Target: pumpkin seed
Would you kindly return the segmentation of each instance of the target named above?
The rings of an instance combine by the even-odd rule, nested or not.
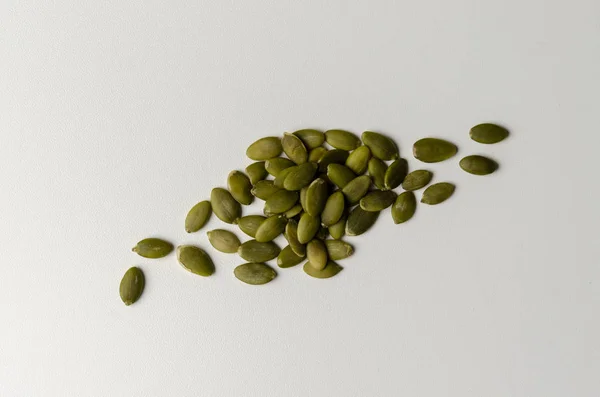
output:
[[[276,137],[266,137],[258,140],[249,146],[246,152],[247,157],[253,160],[257,161],[261,161],[270,159],[279,156],[283,150],[280,138]]]
[[[346,229],[345,234],[351,236],[357,236],[362,234],[366,232],[376,221],[380,213],[381,212],[371,212],[363,210],[360,206],[356,206],[350,213],[347,219],[346,225]]]
[[[136,246],[132,248],[132,251],[143,257],[153,259],[164,257],[173,251],[173,244],[158,238],[148,238],[142,240],[138,242]]]
[[[402,183],[403,189],[407,191],[412,191],[420,189],[427,185],[431,180],[433,175],[431,171],[425,170],[417,170],[408,174]]]
[[[119,289],[120,297],[127,307],[128,306],[136,302],[141,296],[143,292],[145,284],[145,278],[143,272],[138,267],[132,267],[128,269],[121,280]]]
[[[311,129],[303,129],[294,132],[294,135],[298,136],[305,146],[309,150],[316,148],[320,146],[324,143],[325,139],[323,132],[317,130]]]
[[[306,253],[306,249],[305,245],[300,243],[298,239],[298,233],[297,235],[298,226],[298,222],[294,220],[289,220],[286,226],[285,233],[285,237],[287,240],[291,249],[296,255],[304,257]]]
[[[345,207],[345,200],[344,195],[341,191],[337,191],[330,195],[326,202],[325,206],[321,214],[321,220],[322,224],[328,227],[337,223],[343,215]]]
[[[462,169],[467,172],[474,175],[487,175],[492,173],[497,170],[498,164],[493,160],[483,156],[477,155],[470,155],[460,160],[459,164]]]
[[[292,191],[299,190],[305,186],[309,185],[312,181],[315,174],[318,168],[317,164],[311,162],[309,163],[305,163],[289,169],[293,170],[284,178],[283,185],[286,190],[290,190]]]
[[[309,185],[306,194],[305,202],[306,206],[306,212],[312,216],[316,216],[320,215],[324,207],[328,197],[328,187],[326,182],[322,178],[317,178]]]
[[[312,216],[306,212],[302,214],[297,229],[297,234],[298,240],[300,244],[305,244],[312,240],[318,231],[320,226],[320,221],[319,217]]]
[[[368,211],[380,211],[392,205],[397,197],[396,193],[390,190],[384,191],[375,190],[370,192],[364,197],[360,201],[360,206],[363,210]]]
[[[341,189],[342,189],[351,181],[356,178],[356,174],[349,168],[343,165],[333,163],[335,164],[330,164],[327,168],[327,175],[330,181]]]
[[[384,182],[386,189],[393,189],[399,186],[404,180],[407,175],[408,171],[408,163],[404,158],[399,158],[390,165],[387,170],[384,176]]]
[[[299,203],[293,206],[293,207],[284,213],[284,216],[289,219],[294,217],[301,213],[303,211],[303,207]]]
[[[211,202],[212,210],[219,219],[226,223],[235,224],[241,215],[241,206],[239,202],[237,202],[228,190],[221,188],[213,188],[211,192]]]
[[[362,140],[366,146],[368,146],[372,154],[376,157],[382,160],[396,160],[399,156],[398,149],[395,143],[389,138],[379,133],[374,132],[370,131],[366,131],[361,136]]]
[[[433,205],[441,203],[448,199],[453,193],[455,189],[455,185],[445,182],[441,182],[430,186],[424,191],[422,197],[421,202],[426,204]]]
[[[470,137],[475,141],[484,144],[492,144],[497,143],[503,140],[508,137],[509,133],[506,129],[500,126],[494,124],[488,123],[485,123],[474,126],[470,131]]]
[[[264,161],[259,161],[261,162],[256,162],[251,164],[245,168],[246,173],[249,177],[252,185],[255,185],[258,181],[263,180],[267,177],[268,173],[266,170]]]
[[[367,169],[369,160],[371,157],[371,151],[368,146],[362,146],[359,147],[350,153],[345,163],[345,165],[357,175],[361,175],[365,173]]]
[[[302,262],[305,258],[305,256],[299,256],[292,250],[290,244],[281,251],[277,258],[277,263],[278,267],[283,268],[287,268],[292,267]]]
[[[219,251],[226,253],[236,253],[238,249],[241,244],[239,238],[233,233],[227,230],[221,229],[216,229],[211,231],[207,232],[207,236],[211,245]]]
[[[312,162],[319,163],[322,158],[328,150],[326,148],[322,147],[316,147],[309,152],[308,161]]]
[[[183,245],[178,247],[177,248],[177,257],[180,264],[187,270],[195,274],[206,277],[213,274],[215,270],[214,263],[205,251],[198,247],[190,245]]]
[[[336,149],[344,150],[349,151],[353,150],[357,148],[361,145],[361,141],[357,136],[350,132],[343,130],[337,130],[329,130],[325,132],[325,140],[328,144]]]
[[[287,176],[295,169],[299,166],[291,166],[293,167],[286,168],[282,170],[278,173],[278,175],[274,180],[273,182],[276,187],[280,188],[284,188],[284,181]]]
[[[350,204],[355,204],[359,202],[361,198],[365,196],[368,191],[371,184],[371,178],[366,175],[362,175],[355,178],[345,186],[342,190],[343,193]]]
[[[275,278],[277,274],[275,270],[269,266],[263,263],[247,263],[242,265],[237,266],[234,270],[234,274],[237,279],[247,284],[254,285],[262,285],[267,283],[271,281]]]
[[[266,200],[282,188],[275,186],[273,180],[261,180],[256,183],[252,189],[251,192],[254,196],[262,200]]]
[[[268,217],[264,222],[263,221],[257,230],[255,240],[262,243],[272,241],[277,237],[284,232],[287,221],[286,217],[279,215]]]
[[[318,239],[313,239],[307,244],[306,248],[307,258],[309,262],[316,270],[320,270],[324,269],[327,264],[328,259],[327,250],[324,242]]]
[[[185,220],[185,228],[186,232],[190,233],[199,231],[206,223],[209,219],[212,212],[210,201],[207,200],[200,202],[193,207],[191,209],[188,213]]]
[[[231,194],[235,200],[244,205],[248,205],[252,203],[255,197],[251,194],[252,186],[250,179],[245,174],[240,171],[234,170],[229,174],[227,184],[228,182],[228,188]]]
[[[315,269],[315,267],[308,262],[305,263],[303,267],[304,272],[310,276],[316,278],[324,279],[332,277],[336,275],[344,268],[332,261],[328,261],[328,262],[324,269],[320,270]]]
[[[308,186],[304,186],[300,191],[300,203],[304,210],[305,212],[306,210],[306,195],[308,190]]]
[[[385,188],[385,174],[388,167],[385,162],[373,156],[368,163],[368,172],[370,176],[371,176],[376,187],[382,190],[386,189]]]
[[[319,172],[327,172],[328,165],[333,163],[340,164],[344,164],[349,156],[348,151],[336,149],[328,151],[323,155],[319,161]]]
[[[394,223],[397,224],[403,223],[407,221],[412,218],[416,210],[416,206],[417,204],[415,194],[411,191],[405,191],[398,196],[395,201],[391,209],[391,212]]]
[[[281,141],[284,153],[296,164],[302,164],[306,162],[308,157],[308,153],[307,149],[299,137],[293,134],[285,133]]]
[[[295,166],[295,163],[289,159],[281,157],[276,157],[271,159],[270,159],[265,162],[265,168],[268,173],[274,177],[276,177],[285,169],[290,167]]]
[[[250,240],[241,244],[238,250],[238,255],[244,259],[250,262],[255,262],[260,263],[268,261],[273,259],[277,257],[280,252],[280,248],[275,243],[271,241],[267,242],[259,242],[255,240]]]
[[[341,260],[346,258],[350,256],[355,252],[353,246],[348,243],[338,239],[339,240],[326,240],[325,243],[327,251],[328,257],[332,260]]]
[[[265,211],[272,214],[280,214],[285,212],[292,208],[297,202],[299,197],[299,193],[294,191],[283,190],[279,190],[268,198],[265,203]]]
[[[345,235],[346,223],[346,217],[342,216],[339,221],[329,227],[328,229],[332,238],[336,239],[340,239]]]
[[[266,218],[265,216],[257,215],[250,215],[242,217],[238,220],[238,226],[242,232],[254,238],[259,227]]]
[[[424,138],[417,141],[413,146],[413,153],[414,157],[421,161],[428,163],[433,163],[446,160],[454,156],[457,152],[457,147],[453,144],[445,140],[434,138]]]

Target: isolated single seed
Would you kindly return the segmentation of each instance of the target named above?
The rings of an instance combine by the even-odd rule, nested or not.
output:
[[[273,240],[277,237],[284,232],[287,220],[284,216],[280,215],[276,215],[267,218],[259,227],[256,233],[255,241],[262,242],[268,242]]]
[[[382,190],[386,189],[385,188],[385,174],[388,167],[385,162],[377,158],[373,157],[368,161],[368,174],[371,176],[376,187]]]
[[[373,211],[377,212],[382,210],[392,205],[396,199],[397,195],[394,191],[389,190],[387,191],[382,191],[376,190],[370,192],[364,197],[360,200],[360,206],[363,210],[373,212]]]
[[[394,141],[387,137],[379,133],[374,132],[370,131],[365,131],[362,135],[362,140],[366,146],[368,146],[374,156],[382,160],[396,160],[399,156],[398,149]]]
[[[365,173],[367,169],[369,160],[371,157],[371,152],[368,146],[362,146],[359,147],[350,153],[345,163],[345,165],[357,175],[361,175]]]
[[[266,218],[265,216],[257,215],[250,215],[242,217],[238,220],[238,226],[242,232],[254,238],[259,227]]]
[[[278,267],[283,268],[287,268],[292,267],[302,262],[305,258],[305,256],[299,256],[292,250],[290,244],[281,251],[277,258],[277,263]]]
[[[357,148],[361,145],[361,141],[357,136],[350,132],[343,130],[329,130],[325,132],[325,139],[328,144],[333,147],[337,149],[349,151],[353,150]]]
[[[301,213],[303,211],[303,207],[299,203],[293,206],[293,207],[284,213],[284,216],[289,219],[294,217]]]
[[[296,255],[304,257],[306,253],[306,249],[305,245],[299,242],[297,233],[298,227],[298,222],[294,220],[289,220],[286,226],[285,233],[285,237],[289,243],[290,247]]]
[[[298,136],[308,150],[316,148],[320,146],[324,143],[325,139],[323,132],[317,130],[311,129],[303,129],[294,132],[294,135]]]
[[[318,231],[320,226],[320,221],[319,217],[312,216],[307,213],[303,213],[298,224],[297,233],[298,240],[300,244],[305,244],[312,240]]]
[[[273,182],[274,186],[278,187],[279,188],[284,188],[284,182],[288,175],[299,166],[291,166],[293,167],[286,168],[280,171],[278,175],[274,180]]]
[[[326,203],[328,196],[328,188],[327,184],[323,179],[317,178],[309,185],[306,194],[305,202],[306,206],[306,212],[312,216],[317,216],[321,214]]]
[[[212,210],[219,219],[226,223],[235,224],[241,215],[242,212],[240,203],[234,199],[234,198],[228,190],[221,188],[213,188],[211,192],[211,202]]]
[[[296,191],[311,183],[318,168],[316,163],[308,162],[289,169],[292,169],[283,181],[283,185],[286,190]]]
[[[201,202],[200,202],[190,209],[186,217],[185,222],[185,228],[186,232],[190,233],[199,231],[206,223],[209,219],[212,212],[210,201],[206,200]]]
[[[235,200],[244,205],[248,205],[252,203],[255,197],[251,194],[252,186],[250,179],[245,174],[240,171],[234,170],[229,174],[227,182],[229,191]]]
[[[417,203],[415,195],[412,191],[405,191],[398,196],[392,206],[391,211],[392,217],[395,224],[399,224],[407,221],[412,218],[416,210]]]
[[[342,216],[339,221],[332,225],[328,227],[330,234],[333,239],[340,239],[345,235],[346,223],[346,217]]]
[[[138,267],[132,267],[127,270],[122,279],[120,283],[119,291],[122,301],[128,306],[136,302],[141,296],[143,292],[145,284],[145,278],[143,272]]]
[[[331,260],[341,260],[347,258],[353,254],[354,250],[353,246],[348,243],[338,239],[336,240],[326,240],[325,243],[328,255]]]
[[[506,129],[500,126],[494,124],[488,123],[485,123],[474,126],[470,131],[470,137],[475,141],[484,144],[492,144],[497,143],[503,140],[508,137],[509,133]]]
[[[313,239],[308,243],[306,249],[308,262],[317,270],[323,270],[327,264],[328,259],[327,250],[324,242],[318,239]]]
[[[361,198],[365,196],[368,191],[371,184],[371,178],[366,175],[362,175],[355,178],[342,189],[343,193],[350,204],[355,204],[359,202]]]
[[[470,155],[460,160],[459,164],[462,169],[467,172],[474,175],[487,175],[492,173],[497,170],[498,164],[493,160],[483,156],[477,155]]]
[[[346,161],[349,155],[348,151],[336,149],[328,151],[323,155],[319,161],[319,172],[327,172],[328,164],[345,164]]]
[[[307,149],[300,138],[293,134],[289,133],[285,133],[281,141],[284,153],[296,164],[302,164],[306,162],[308,157],[308,153]]]
[[[256,183],[252,189],[251,192],[254,196],[260,199],[265,201],[275,193],[283,188],[278,187],[274,185],[273,181],[269,180],[261,180]]]
[[[304,272],[310,276],[316,278],[324,279],[332,277],[336,275],[344,268],[333,261],[329,260],[327,264],[324,269],[320,270],[315,269],[315,267],[308,262],[305,263],[303,267]]]
[[[453,193],[455,189],[455,185],[445,182],[441,182],[430,186],[424,191],[422,197],[421,202],[426,204],[433,205],[441,203],[448,199]]]
[[[165,257],[167,255],[173,250],[173,245],[168,242],[158,238],[148,238],[142,240],[138,242],[136,246],[132,248],[132,251],[143,257],[153,259]]]
[[[226,253],[236,253],[238,249],[241,244],[239,238],[233,233],[227,230],[221,229],[215,229],[207,232],[207,236],[211,245],[219,251]]]
[[[426,186],[431,180],[433,175],[430,171],[426,170],[417,170],[409,173],[406,177],[402,183],[402,188],[407,191],[412,191],[420,189]]]
[[[283,170],[291,167],[297,165],[289,159],[281,157],[276,157],[271,159],[270,159],[265,162],[265,168],[269,174],[273,176],[273,177],[277,177]]]
[[[215,270],[214,263],[205,251],[198,247],[190,245],[183,245],[178,247],[177,248],[177,257],[180,264],[187,270],[195,274],[206,277],[213,274]]]
[[[298,201],[299,197],[299,193],[295,191],[290,191],[282,189],[272,195],[266,200],[265,205],[265,211],[272,214],[280,214],[285,212],[292,208]]]
[[[390,165],[386,171],[384,178],[384,182],[386,189],[394,189],[400,185],[404,180],[408,173],[408,163],[404,158],[399,158]]]
[[[267,177],[268,173],[266,170],[264,161],[259,161],[261,162],[256,162],[251,164],[245,168],[246,173],[249,177],[252,185],[256,184],[258,181],[263,180]]]
[[[342,189],[351,181],[356,178],[356,174],[349,168],[344,165],[333,163],[335,164],[330,164],[327,168],[327,175],[330,181],[334,184],[339,188]]]
[[[423,138],[414,143],[413,148],[413,153],[414,157],[421,161],[428,163],[433,163],[446,160],[454,156],[457,152],[457,147],[452,143],[445,140],[434,138]]]
[[[340,191],[336,191],[328,197],[324,208],[321,214],[321,220],[322,224],[328,227],[337,223],[343,215],[345,207],[345,199],[344,194]]]
[[[356,206],[350,213],[347,219],[346,226],[346,235],[351,236],[357,236],[362,234],[366,232],[376,221],[380,213],[381,212],[371,212],[363,210],[360,206]]]
[[[308,161],[312,162],[319,163],[322,158],[328,150],[326,148],[322,147],[316,147],[309,152]]]
[[[271,281],[275,278],[277,274],[275,270],[269,266],[263,263],[247,263],[242,265],[237,266],[234,270],[234,274],[237,279],[247,284],[254,285],[262,285],[267,283]]]
[[[276,137],[266,137],[258,140],[249,146],[246,152],[247,157],[253,160],[258,161],[267,160],[279,156],[283,150],[280,138]]]
[[[259,263],[268,261],[273,259],[277,257],[280,252],[280,248],[273,241],[267,242],[259,242],[255,240],[250,240],[241,244],[238,250],[238,254],[244,259],[250,262],[255,262]]]

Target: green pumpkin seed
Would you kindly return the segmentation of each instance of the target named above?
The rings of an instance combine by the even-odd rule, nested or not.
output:
[[[185,220],[185,228],[186,232],[190,233],[199,231],[206,223],[209,219],[212,212],[210,201],[207,200],[200,202],[193,207],[191,209],[188,213]]]
[[[255,240],[262,243],[267,242],[274,240],[277,237],[284,232],[286,226],[287,220],[284,216],[277,215],[269,217],[260,225],[256,233]]]
[[[292,208],[297,202],[299,197],[299,193],[294,191],[280,190],[272,195],[266,200],[265,205],[265,212],[272,214],[280,214],[285,212]]]
[[[320,270],[324,269],[327,264],[328,259],[327,250],[324,242],[318,239],[313,239],[306,245],[307,258],[309,262],[316,270]]]
[[[256,215],[250,215],[242,217],[238,220],[238,226],[242,232],[254,238],[259,227],[266,219],[266,216]]]
[[[364,197],[360,201],[360,206],[363,210],[373,212],[373,211],[377,212],[382,210],[392,205],[397,197],[396,193],[390,190],[384,191],[375,190],[370,192]]]
[[[441,139],[431,138],[425,138],[417,141],[413,146],[413,153],[414,157],[421,161],[428,163],[433,163],[446,160],[454,156],[457,152],[457,147],[450,142]]]
[[[235,224],[241,215],[242,212],[240,203],[234,199],[234,198],[228,190],[221,188],[213,188],[211,192],[211,202],[212,210],[219,219],[226,223]]]
[[[355,204],[359,202],[361,198],[365,196],[368,191],[372,181],[370,177],[366,175],[362,175],[355,178],[345,186],[342,190],[343,193],[350,204]]]
[[[379,133],[374,132],[370,131],[365,131],[362,135],[362,140],[366,146],[368,146],[374,156],[382,160],[396,160],[399,156],[398,149],[395,143],[389,138]]]
[[[302,164],[306,162],[308,158],[308,153],[307,149],[299,137],[293,134],[285,133],[281,141],[284,153],[296,164]]]
[[[312,162],[319,163],[323,156],[327,153],[327,149],[323,147],[316,147],[309,152],[308,161]]]
[[[276,157],[266,161],[265,164],[266,171],[275,178],[285,169],[295,166],[295,163],[289,159],[281,157]]]
[[[448,199],[453,193],[455,189],[455,185],[445,182],[441,182],[430,186],[424,191],[422,197],[421,202],[426,204],[433,205],[441,203]]]
[[[145,278],[143,272],[138,267],[132,267],[128,269],[121,280],[119,289],[120,297],[127,307],[128,306],[136,302],[141,296],[143,292],[145,284]]]
[[[325,132],[325,139],[328,144],[336,149],[351,151],[357,148],[361,145],[361,141],[357,136],[350,132],[343,130],[329,130]]]
[[[249,177],[252,185],[255,185],[258,181],[263,180],[267,177],[268,173],[266,170],[264,161],[259,161],[261,162],[256,162],[251,164],[245,168],[246,173]]]
[[[325,243],[327,251],[328,257],[332,260],[341,260],[346,258],[350,256],[355,252],[353,246],[346,242],[342,241],[338,239],[339,240],[326,240]]]
[[[306,249],[305,245],[299,242],[297,233],[298,227],[298,222],[294,220],[289,220],[286,226],[285,232],[285,236],[292,250],[296,255],[304,257],[306,253]]]
[[[492,173],[497,170],[498,164],[493,160],[483,156],[477,155],[470,155],[460,160],[459,164],[462,169],[467,172],[474,175],[487,175]]]
[[[474,126],[470,131],[470,138],[479,143],[486,144],[492,144],[497,143],[503,140],[508,137],[509,133],[506,129],[500,126],[493,124],[489,123],[485,123]]]
[[[266,200],[282,188],[275,186],[273,181],[269,180],[261,180],[256,183],[252,189],[251,192],[254,196],[262,200]]]
[[[325,139],[323,132],[317,130],[311,129],[303,129],[294,132],[294,135],[298,136],[305,146],[309,150],[316,148],[320,146],[324,143]]]
[[[173,248],[174,248],[172,244],[168,242],[161,239],[155,238],[148,238],[142,240],[138,242],[136,246],[132,248],[132,251],[143,257],[153,259],[165,257],[167,255],[172,252]]]
[[[416,210],[417,203],[415,195],[412,191],[405,191],[398,196],[395,201],[391,209],[391,212],[394,223],[397,224],[403,223],[407,221],[412,218]]]
[[[405,159],[399,158],[390,165],[387,170],[384,176],[384,182],[386,189],[393,189],[399,186],[404,180],[408,173],[408,163]]]
[[[229,174],[227,184],[228,182],[228,188],[231,194],[235,200],[244,205],[248,205],[252,203],[255,197],[251,194],[252,186],[250,179],[245,174],[240,171],[234,170]]]
[[[266,137],[258,140],[249,146],[246,152],[247,157],[251,159],[256,161],[260,161],[267,160],[272,158],[277,157],[281,154],[283,150],[280,138],[276,137]]]
[[[286,190],[296,191],[311,183],[318,168],[317,163],[305,163],[295,167],[291,167],[292,171],[289,172],[283,183]]]
[[[338,187],[342,189],[351,181],[356,178],[356,174],[351,170],[347,167],[343,165],[333,163],[335,164],[330,164],[327,168],[327,175],[330,181]]]
[[[284,182],[288,175],[299,166],[291,166],[293,167],[286,168],[280,171],[277,177],[273,180],[274,186],[275,186],[279,188],[284,188]]]
[[[326,203],[328,196],[328,187],[326,182],[322,178],[317,178],[309,185],[307,190],[305,199],[306,209],[307,213],[313,216],[317,216],[321,214]]]
[[[342,216],[339,221],[329,227],[328,229],[332,238],[336,239],[340,239],[345,235],[346,223],[346,217]]]
[[[215,269],[214,263],[205,251],[198,247],[190,245],[184,245],[177,247],[177,257],[180,264],[187,270],[195,274],[206,277],[211,275],[214,273]]]
[[[371,151],[368,146],[361,146],[356,149],[350,153],[345,163],[345,165],[357,175],[361,175],[365,173],[367,169],[369,160],[371,157]]]
[[[328,227],[337,223],[343,215],[345,207],[345,199],[344,195],[341,191],[337,191],[330,195],[326,202],[325,206],[321,214],[321,220],[322,224]]]
[[[275,278],[277,274],[275,270],[269,266],[263,263],[247,263],[242,265],[237,266],[234,270],[234,274],[237,279],[247,284],[254,285],[262,285],[267,283],[271,281]]]
[[[357,236],[362,234],[366,232],[376,221],[380,213],[381,212],[371,212],[363,210],[360,206],[356,206],[350,213],[347,219],[346,226],[346,235],[351,236]]]
[[[216,229],[211,231],[207,232],[207,234],[210,244],[216,249],[224,253],[236,253],[238,249],[241,244],[239,238],[233,233],[227,230],[221,229]]]
[[[324,279],[332,277],[336,275],[344,268],[332,261],[328,261],[328,262],[324,269],[320,270],[315,269],[315,267],[308,262],[305,263],[303,267],[304,272],[310,276],[315,278]]]
[[[304,211],[306,211],[306,194],[308,190],[308,185],[300,190],[300,203],[303,208]]]
[[[373,156],[368,163],[368,174],[371,176],[376,187],[382,190],[385,190],[385,174],[388,167],[385,162]]]
[[[292,267],[302,262],[305,258],[305,256],[299,256],[292,250],[290,244],[281,251],[277,258],[277,263],[278,267],[283,268],[287,268]]]
[[[319,217],[312,216],[307,213],[303,213],[298,224],[297,233],[298,240],[300,244],[305,244],[312,240],[315,236],[319,229],[320,225],[320,221]]]
[[[302,205],[298,203],[299,204],[294,205],[293,207],[284,213],[284,216],[289,219],[294,217],[301,213],[303,210],[303,209]]]
[[[238,250],[238,255],[244,259],[250,262],[255,262],[259,263],[268,261],[273,259],[277,257],[280,252],[280,248],[273,241],[267,242],[259,242],[255,240],[250,240],[241,244]]]
[[[328,151],[323,155],[319,161],[319,172],[327,172],[328,164],[344,164],[349,156],[348,151],[336,149]]]
[[[433,175],[431,171],[425,170],[417,170],[408,174],[402,183],[403,189],[407,191],[412,191],[420,189],[426,186],[431,180]]]

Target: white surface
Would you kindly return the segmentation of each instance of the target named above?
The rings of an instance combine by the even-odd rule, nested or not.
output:
[[[384,396],[591,397],[600,394],[599,190],[597,181],[599,137],[600,4],[596,1],[521,0],[497,1],[148,1],[3,1],[0,5],[0,251],[0,396]],[[259,289],[243,285],[231,275],[240,258],[214,252],[203,233],[187,236],[182,225],[188,208],[224,182],[230,169],[246,167],[245,147],[259,137],[307,127],[379,130],[395,137],[413,169],[424,166],[411,157],[410,146],[416,139],[431,135],[449,138],[460,146],[460,156],[433,166],[436,181],[456,181],[456,195],[440,207],[419,207],[417,216],[406,225],[394,226],[388,211],[368,234],[351,240],[358,249],[339,276],[326,281],[307,278],[300,267],[281,271],[276,281]],[[137,239],[158,235],[177,243],[196,243],[209,248],[219,270],[209,279],[194,277],[178,266],[173,255],[158,261],[145,260],[129,252]],[[143,267],[148,283],[141,301],[125,308],[117,294],[123,272],[134,264]],[[513,132],[505,143],[489,147],[470,142],[467,129],[481,121],[500,121]],[[474,152],[496,157],[503,168],[496,174],[482,179],[459,171],[458,159]],[[206,230],[225,226],[213,218]]]

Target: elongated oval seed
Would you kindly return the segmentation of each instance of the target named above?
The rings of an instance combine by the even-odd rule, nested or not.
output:
[[[266,170],[264,160],[259,162],[255,162],[251,164],[245,168],[246,173],[249,177],[252,185],[256,184],[258,181],[263,180],[267,177],[268,173]]]
[[[285,212],[292,208],[297,202],[299,198],[299,193],[295,191],[290,191],[282,189],[272,195],[266,200],[265,205],[265,211],[272,214],[280,214]]]
[[[357,175],[363,175],[367,169],[369,160],[371,157],[371,152],[368,146],[363,146],[365,145],[359,147],[350,153],[345,163],[345,165]]]
[[[283,150],[280,138],[276,137],[266,137],[258,140],[249,146],[246,152],[247,157],[253,160],[258,161],[267,160],[279,156]]]
[[[279,188],[284,188],[284,182],[287,177],[293,170],[297,169],[298,166],[291,166],[293,167],[286,168],[280,171],[278,175],[274,180],[273,182],[274,186],[275,186]]]
[[[448,199],[453,193],[455,189],[455,185],[445,182],[441,182],[430,186],[424,191],[422,197],[421,202],[426,204],[433,205],[441,203]]]
[[[308,262],[305,263],[303,267],[304,272],[310,276],[315,278],[324,279],[332,277],[336,275],[344,268],[333,261],[331,259],[327,264],[324,269],[320,270],[315,269],[315,267]]]
[[[191,208],[186,217],[185,222],[185,228],[186,232],[191,233],[199,231],[206,223],[209,219],[212,212],[210,201],[206,200],[200,202]]]
[[[319,217],[312,216],[307,213],[303,213],[298,224],[297,233],[298,240],[300,244],[305,244],[312,240],[318,231],[320,226],[320,221]]]
[[[341,260],[346,258],[350,256],[355,252],[353,246],[348,243],[338,239],[339,240],[326,240],[325,243],[328,255],[331,260]]]
[[[330,164],[327,168],[327,175],[330,181],[334,184],[339,188],[342,189],[351,181],[356,178],[356,174],[349,168],[343,165],[333,163],[335,164]]]
[[[323,132],[317,130],[311,129],[303,129],[294,132],[294,135],[298,136],[308,150],[316,148],[320,146],[324,143],[325,139]]]
[[[306,253],[306,249],[305,245],[299,242],[297,233],[298,227],[298,222],[294,220],[289,220],[286,226],[285,233],[285,237],[289,243],[290,247],[296,255],[304,257]]]
[[[342,216],[339,221],[332,225],[328,227],[330,234],[333,239],[340,239],[345,235],[346,223],[346,217]]]
[[[489,123],[484,123],[475,126],[471,128],[470,133],[470,138],[479,143],[486,144],[492,144],[497,143],[503,140],[508,137],[509,133],[506,129],[502,127],[495,124]]]
[[[313,239],[307,244],[306,248],[307,258],[309,262],[316,270],[320,270],[324,269],[327,264],[328,259],[327,250],[325,243],[319,239]]]
[[[305,202],[306,206],[306,212],[312,216],[316,216],[320,215],[324,207],[328,197],[328,187],[326,182],[322,178],[317,178],[309,185],[306,194]]]
[[[399,158],[390,165],[386,171],[384,178],[384,182],[386,189],[394,189],[400,185],[404,180],[408,172],[408,163],[404,158]]]
[[[377,212],[382,210],[392,205],[396,199],[397,195],[394,191],[389,190],[387,191],[382,191],[376,190],[370,192],[364,197],[360,200],[360,206],[363,210],[373,212],[373,211]]]
[[[267,283],[271,281],[275,278],[277,274],[275,270],[269,266],[263,263],[247,263],[242,265],[237,266],[234,270],[234,274],[237,279],[247,284],[254,285],[262,285]]]
[[[206,277],[212,275],[215,270],[214,263],[205,251],[198,247],[190,245],[183,245],[178,247],[177,248],[177,257],[180,264],[187,270],[195,274]]]
[[[265,162],[265,168],[269,174],[276,178],[284,169],[289,168],[296,165],[295,163],[289,159],[281,157],[277,157],[270,159]]]
[[[211,192],[211,205],[214,213],[219,219],[226,223],[235,224],[241,215],[242,212],[240,203],[236,201],[228,190],[221,188],[213,188]]]
[[[319,163],[322,158],[328,150],[326,148],[322,147],[316,147],[309,152],[308,161],[312,162]]]
[[[284,232],[287,221],[285,217],[280,215],[276,215],[267,218],[259,227],[256,233],[255,241],[262,242],[268,242],[273,240],[277,237]]]
[[[297,204],[293,206],[293,207],[284,213],[284,216],[289,219],[294,217],[301,213],[303,210],[303,206],[302,208],[301,204],[297,203]]]
[[[293,134],[289,133],[284,133],[282,140],[282,145],[284,153],[296,164],[302,164],[306,162],[308,157],[308,153],[307,149],[299,137]]]
[[[238,237],[233,233],[227,230],[221,229],[215,229],[207,232],[207,236],[211,245],[216,249],[221,252],[228,253],[236,253],[241,243]]]
[[[234,170],[229,174],[227,182],[229,191],[235,200],[244,205],[248,205],[252,203],[255,197],[251,194],[252,186],[250,179],[245,174],[238,170]]]
[[[371,176],[376,187],[382,190],[386,189],[385,188],[385,174],[388,167],[385,162],[377,158],[373,157],[368,161],[368,174]]]
[[[311,183],[318,168],[317,164],[311,162],[309,163],[305,163],[289,169],[292,169],[283,181],[283,185],[286,190],[290,190],[292,191],[299,190],[305,186],[309,185]]]
[[[370,131],[365,131],[362,135],[362,140],[366,146],[368,146],[374,156],[382,160],[396,160],[399,156],[398,149],[394,141],[387,137],[379,133],[374,132]]]
[[[427,185],[431,180],[433,175],[431,171],[425,170],[417,170],[408,174],[402,183],[403,189],[407,191],[412,191],[420,189]]]
[[[334,148],[342,150],[351,151],[357,148],[361,145],[361,141],[357,136],[350,132],[343,130],[336,129],[332,130],[325,131],[325,139],[328,144]]]
[[[346,235],[353,236],[357,236],[362,234],[369,230],[371,226],[375,223],[380,213],[381,212],[371,212],[363,210],[360,206],[356,206],[350,213],[347,219],[346,226]]]
[[[281,251],[277,258],[277,263],[278,267],[283,268],[287,268],[292,267],[302,262],[305,258],[305,256],[299,256],[292,250],[290,244]]]
[[[140,241],[132,249],[132,251],[143,257],[153,259],[165,257],[167,255],[172,252],[173,248],[174,248],[172,244],[164,240],[157,238],[148,238]]]
[[[433,138],[423,138],[414,143],[413,148],[413,153],[414,157],[421,161],[428,163],[433,163],[446,160],[454,156],[457,152],[457,147],[452,143],[441,139]]]
[[[338,222],[342,216],[344,212],[345,206],[345,199],[344,195],[341,191],[337,191],[330,195],[326,202],[325,206],[321,214],[321,220],[322,224],[328,227]]]
[[[121,280],[119,290],[120,296],[125,305],[128,306],[136,302],[141,296],[143,292],[145,284],[145,278],[143,272],[138,267],[132,267],[128,269]]]
[[[259,242],[255,240],[250,240],[241,244],[238,250],[238,254],[244,259],[250,262],[265,262],[273,259],[277,257],[280,252],[280,248],[273,241],[267,242]]]
[[[273,181],[269,180],[261,180],[256,183],[252,189],[251,192],[254,196],[262,200],[266,200],[282,188],[275,186]]]
[[[348,151],[336,149],[328,151],[323,155],[319,161],[319,172],[327,172],[328,165],[335,163],[340,164],[344,164],[349,156]]]
[[[265,216],[257,215],[250,215],[242,217],[238,220],[238,226],[240,230],[249,236],[254,238],[259,227],[266,218]]]
[[[371,178],[366,175],[362,175],[355,178],[342,189],[343,193],[350,204],[355,204],[359,202],[361,198],[365,196],[368,190],[371,185]]]
[[[306,186],[300,190],[300,203],[303,208],[304,211],[306,211],[306,195],[308,188],[308,186]]]
[[[412,218],[416,210],[417,203],[415,195],[412,191],[405,191],[398,196],[395,201],[391,209],[391,212],[394,223],[397,224],[403,223],[407,221]]]
[[[467,172],[474,175],[487,175],[492,173],[497,170],[498,164],[493,160],[489,158],[483,156],[477,155],[470,155],[460,160],[459,164],[462,169]]]

